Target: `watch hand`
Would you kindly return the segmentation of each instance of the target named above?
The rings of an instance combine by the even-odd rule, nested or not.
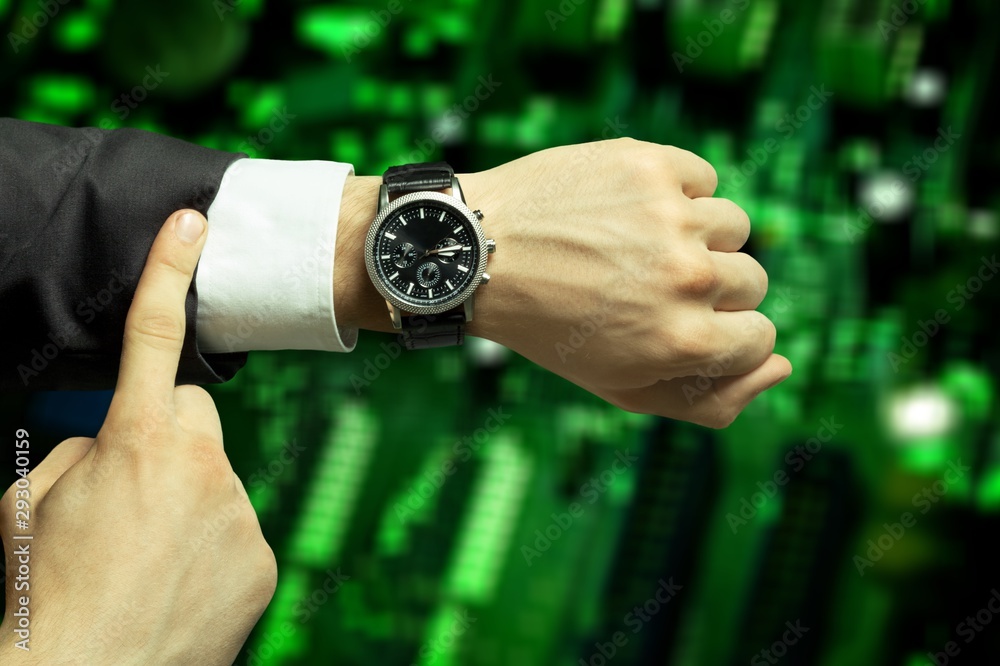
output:
[[[444,254],[444,256],[453,256],[454,252],[462,249],[463,245],[455,245],[442,248],[428,250],[420,257],[421,259],[430,255],[435,254]]]

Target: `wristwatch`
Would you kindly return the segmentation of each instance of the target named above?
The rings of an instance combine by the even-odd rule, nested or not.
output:
[[[447,162],[394,166],[385,172],[379,194],[377,214],[366,237],[365,260],[368,272],[376,288],[385,299],[394,328],[400,330],[405,347],[413,349],[462,344],[466,324],[473,319],[475,291],[491,279],[485,271],[489,254],[496,251],[495,241],[485,237],[481,224],[482,212],[468,208],[458,179]]]

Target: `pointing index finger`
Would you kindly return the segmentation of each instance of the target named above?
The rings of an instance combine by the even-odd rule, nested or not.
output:
[[[154,240],[141,276],[126,320],[121,365],[111,409],[128,410],[136,401],[146,405],[150,399],[161,401],[172,398],[180,356],[186,331],[185,303],[190,284],[206,238],[206,219],[194,210],[181,210],[170,216]]]

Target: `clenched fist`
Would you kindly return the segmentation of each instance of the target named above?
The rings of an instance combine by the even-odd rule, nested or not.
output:
[[[489,231],[503,250],[491,258],[492,281],[477,298],[478,318],[470,332],[497,341],[621,408],[719,427],[727,426],[756,395],[789,376],[790,362],[773,353],[776,333],[773,324],[757,310],[767,291],[767,275],[757,260],[739,251],[747,240],[751,225],[745,212],[729,200],[712,198],[717,185],[716,172],[706,161],[682,149],[625,139],[544,150],[486,172],[462,177],[467,197],[491,215]]]
[[[714,198],[717,175],[709,163],[685,150],[629,139],[618,139],[544,150],[484,172],[459,175],[468,202],[485,213],[484,230],[498,245],[488,264],[492,280],[476,291],[476,315],[467,332],[498,342],[621,408],[717,427],[727,426],[757,394],[785,379],[792,371],[787,359],[773,353],[776,333],[773,324],[757,310],[767,291],[767,274],[758,262],[741,251],[751,229],[747,214],[731,201]],[[335,289],[339,321],[348,326],[390,331],[385,306],[360,265],[362,240],[373,217],[379,178],[352,177],[345,188],[337,246]]]

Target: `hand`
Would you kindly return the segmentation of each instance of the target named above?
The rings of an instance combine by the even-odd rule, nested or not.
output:
[[[470,206],[483,210],[486,235],[497,240],[497,250],[488,263],[492,280],[476,292],[476,316],[467,333],[497,341],[613,404],[631,411],[660,415],[714,427],[726,427],[758,393],[786,379],[792,367],[785,357],[774,354],[775,327],[757,308],[765,296],[768,276],[758,262],[740,250],[751,228],[746,213],[729,200],[711,198],[718,183],[714,169],[701,158],[680,149],[625,138],[543,150],[485,172],[458,176]],[[335,298],[345,326],[390,330],[385,308],[364,269],[361,246],[372,219],[379,178],[350,178],[346,187],[337,244]]]
[[[209,395],[197,386],[174,386],[185,329],[185,298],[206,237],[204,217],[192,210],[173,214],[155,239],[128,315],[118,382],[106,419],[96,438],[73,438],[60,443],[28,476],[28,494],[17,495],[16,483],[0,501],[0,526],[10,574],[18,570],[13,549],[29,543],[30,590],[15,591],[15,575],[7,575],[7,613],[0,630],[0,662],[23,664],[231,664],[275,591],[276,561],[263,537],[253,509],[224,452],[219,416]],[[13,646],[17,599],[29,594],[30,626],[29,653]],[[31,509],[28,531],[15,528],[15,500],[26,497]],[[12,540],[12,534],[33,534],[32,541]],[[191,231],[186,241],[180,230]]]
[[[684,150],[626,139],[544,150],[481,174],[461,178],[468,199],[487,214],[484,224],[499,246],[489,265],[493,280],[477,293],[477,319],[468,332],[495,340],[616,405],[631,411],[662,415],[714,427],[726,427],[757,394],[788,377],[792,368],[786,359],[773,353],[776,329],[765,316],[754,310],[765,297],[768,276],[758,262],[740,250],[751,229],[746,213],[730,201],[711,198],[717,185],[717,174],[707,162]]]

